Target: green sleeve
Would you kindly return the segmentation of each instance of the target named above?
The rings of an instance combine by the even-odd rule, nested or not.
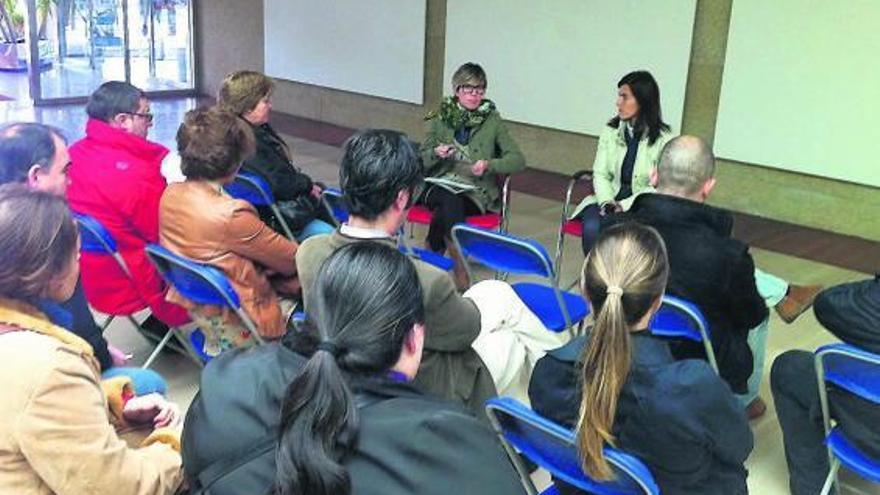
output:
[[[496,143],[497,147],[500,152],[500,157],[490,160],[490,169],[496,173],[501,174],[510,174],[525,169],[525,158],[516,142],[510,135],[505,123],[497,115],[497,130]]]
[[[616,167],[613,168],[608,162],[608,148],[616,136],[604,129],[600,136],[592,169],[593,171],[593,182],[594,194],[599,205],[605,204],[614,200],[614,177],[617,172]]]
[[[441,144],[452,144],[450,143],[443,143],[444,126],[439,118],[434,118],[428,121],[427,126],[428,127],[425,138],[421,145],[420,152],[423,162],[423,170],[427,172],[436,166],[440,162],[440,158],[434,153],[434,148]]]

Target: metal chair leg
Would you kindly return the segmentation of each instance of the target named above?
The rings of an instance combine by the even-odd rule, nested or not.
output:
[[[110,323],[114,320],[115,316],[113,315],[108,315],[108,316],[105,320],[101,326],[101,332],[103,333],[108,327]]]
[[[829,474],[825,482],[821,491],[820,490],[820,495],[828,495],[832,490],[832,486],[835,494],[839,493],[837,479],[837,473],[839,469],[840,465],[839,459],[834,459],[830,467]]]
[[[184,335],[183,330],[175,329],[174,335],[176,339],[181,345],[186,352],[189,358],[196,364],[201,368],[204,368],[205,363],[198,354],[194,350],[191,342],[189,341],[188,336]]]
[[[152,363],[156,358],[162,350],[175,332],[175,330],[172,326],[166,333],[154,349],[153,351],[142,366],[142,369],[148,369]]]

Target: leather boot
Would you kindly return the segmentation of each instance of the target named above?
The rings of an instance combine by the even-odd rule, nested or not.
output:
[[[803,286],[791,284],[785,297],[774,308],[783,321],[787,323],[792,323],[805,311],[813,304],[815,298],[824,287],[820,285],[811,285]]]

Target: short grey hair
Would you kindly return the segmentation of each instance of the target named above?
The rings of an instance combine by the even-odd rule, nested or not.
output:
[[[657,172],[658,176],[657,189],[689,195],[694,194],[709,180],[714,177],[715,167],[715,157],[709,145],[699,137],[687,135],[683,135],[670,140],[664,147],[661,153]]]

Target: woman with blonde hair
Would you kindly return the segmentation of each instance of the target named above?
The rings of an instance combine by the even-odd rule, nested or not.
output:
[[[626,223],[604,230],[584,263],[582,289],[592,308],[595,322],[588,336],[579,338],[541,359],[535,368],[530,389],[532,405],[539,413],[576,430],[577,443],[585,472],[594,479],[605,480],[613,478],[614,474],[603,453],[605,445],[612,445],[638,457],[647,464],[664,494],[747,494],[745,461],[753,446],[752,434],[742,408],[724,381],[702,360],[674,360],[666,340],[655,337],[647,330],[652,318],[660,307],[669,271],[665,245],[655,229],[635,223]]]
[[[461,185],[463,189],[434,185],[427,189],[421,200],[433,213],[426,241],[429,248],[436,252],[448,251],[455,261],[454,272],[456,283],[461,290],[466,289],[469,283],[463,260],[450,239],[452,225],[465,221],[466,216],[482,214],[491,211],[500,212],[502,204],[502,192],[497,180],[498,174],[510,174],[525,169],[525,159],[517,144],[511,136],[494,103],[485,97],[488,77],[482,67],[469,61],[458,68],[452,76],[453,95],[443,99],[438,109],[427,114],[428,130],[420,149],[426,177],[444,179]]]
[[[290,149],[284,140],[269,123],[272,106],[271,99],[274,88],[273,80],[258,71],[236,71],[224,78],[218,97],[218,106],[238,116],[247,123],[253,132],[256,143],[255,153],[243,162],[243,170],[257,174],[266,180],[286,221],[300,242],[311,236],[334,231],[332,220],[320,201],[321,187],[293,163]],[[260,219],[282,233],[269,209],[260,207]]]

